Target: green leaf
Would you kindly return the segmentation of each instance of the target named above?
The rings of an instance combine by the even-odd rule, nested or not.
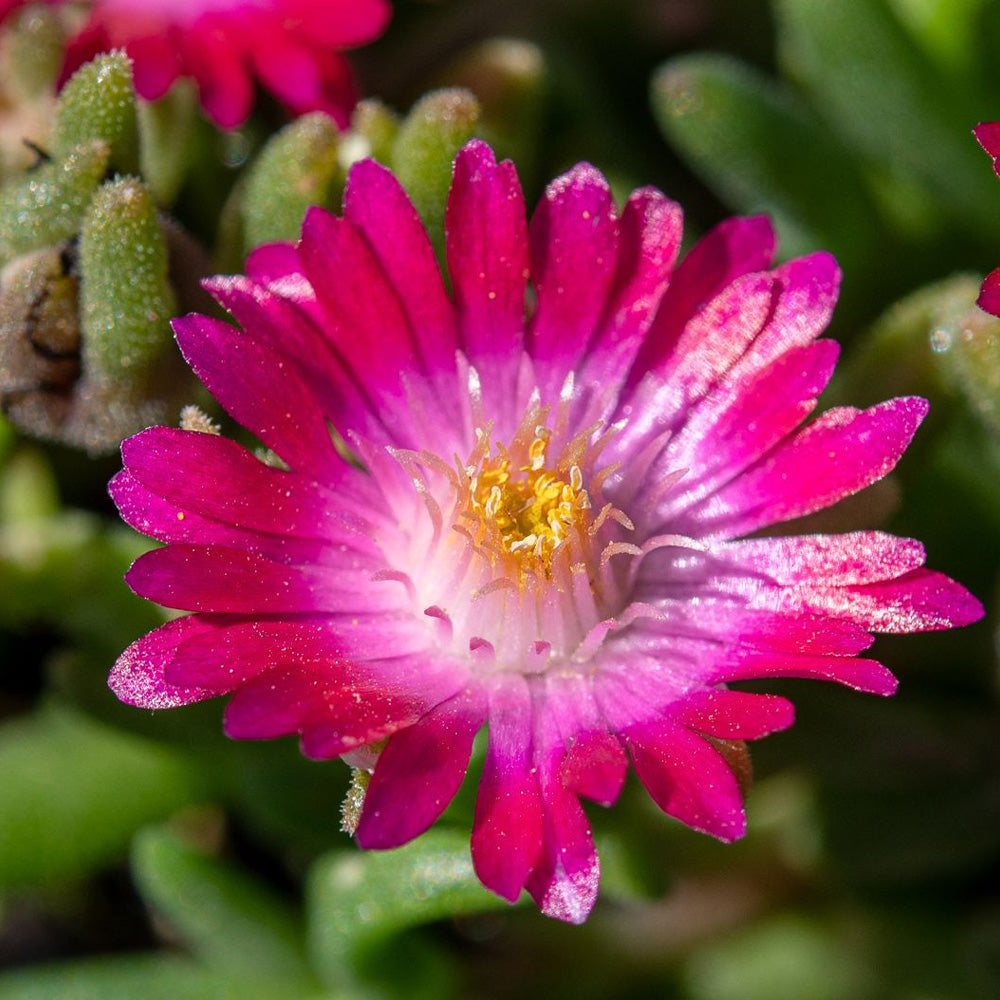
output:
[[[168,322],[175,310],[175,299],[169,282],[167,250],[153,201],[144,185],[134,178],[120,178],[102,185],[93,197],[81,230],[79,252],[81,279],[80,301],[84,369],[89,380],[112,388],[116,394],[128,399],[135,393],[137,380],[145,380],[150,367],[173,342]]]
[[[107,143],[109,150],[109,168],[125,173],[136,173],[139,168],[139,142],[131,62],[122,50],[96,57],[79,69],[62,88],[57,106],[52,136],[53,159],[62,160],[80,145],[97,140]]]
[[[0,189],[0,265],[21,254],[46,246],[51,246],[67,240],[78,232],[83,216],[94,190],[105,172],[110,151],[107,142],[97,140],[83,144],[68,152],[62,160],[43,164],[32,171],[10,181]]]
[[[857,164],[802,101],[787,87],[728,57],[696,54],[670,60],[655,74],[650,91],[654,113],[667,138],[725,199],[744,212],[767,212],[773,216],[780,234],[782,253],[790,256],[824,247],[832,248],[847,266],[871,253],[875,240],[885,238],[870,225],[873,205],[862,184]]]
[[[154,102],[140,101],[137,108],[140,139],[140,158],[142,176],[159,205],[169,205],[173,202],[184,180],[194,153],[195,125],[198,103],[196,91],[190,80],[178,80],[162,98]]]
[[[469,855],[468,835],[454,830],[434,829],[404,847],[386,852],[332,854],[320,859],[311,870],[308,888],[309,939],[315,967],[329,988],[356,996],[440,998],[448,987],[449,969],[426,941],[400,935],[407,929],[446,918],[506,908],[510,905],[486,890],[475,876]]]
[[[237,979],[278,984],[291,995],[312,991],[318,986],[306,966],[303,929],[290,907],[245,874],[187,845],[169,830],[159,827],[141,831],[133,844],[132,873],[142,896],[166,921],[204,965]]]
[[[251,985],[242,980],[232,980],[206,969],[187,959],[165,955],[128,955],[77,962],[45,965],[0,975],[0,1000],[274,1000],[298,994],[276,993],[273,983]]]
[[[793,914],[783,914],[764,922],[753,925],[733,936],[700,950],[685,964],[684,975],[691,1000],[818,1000],[853,1000],[857,997],[870,995],[871,974],[861,954],[833,928]]]
[[[348,139],[352,147],[345,151],[347,159],[352,160],[370,156],[385,164],[391,163],[391,149],[399,128],[400,121],[397,115],[385,104],[374,98],[368,98],[358,102],[352,114]]]
[[[957,73],[965,72],[973,60],[970,56],[978,50],[980,42],[980,18],[984,5],[990,0],[886,0],[902,25],[931,58],[935,59],[947,71]]]
[[[313,205],[332,207],[342,187],[343,175],[339,160],[339,132],[333,120],[321,111],[302,116],[277,133],[262,150],[248,174],[244,191],[244,241],[246,250],[267,242],[297,240],[306,210]]]
[[[478,135],[490,144],[500,158],[509,157],[517,163],[519,174],[522,178],[532,175],[539,147],[539,133],[548,85],[547,70],[542,50],[531,42],[510,38],[494,38],[478,44],[460,54],[447,68],[445,75],[448,85],[466,88],[475,95],[481,106],[481,117],[476,130]]]
[[[0,798],[0,886],[6,889],[50,883],[81,876],[115,860],[124,851],[136,828],[163,817],[203,794],[200,774],[185,757],[138,738],[126,736],[63,708],[48,705],[33,716],[8,721],[0,730],[0,772],[3,776],[3,794]]]
[[[856,405],[872,405],[894,395],[922,394],[937,396],[948,387],[946,356],[962,337],[962,328],[972,312],[980,283],[978,277],[960,274],[916,290],[891,306],[857,342],[837,373],[832,393],[832,402]]]
[[[910,176],[920,183],[932,207],[954,213],[965,225],[992,239],[1000,226],[1000,203],[991,171],[983,169],[980,150],[969,138],[969,130],[989,109],[973,107],[975,102],[940,71],[901,26],[884,0],[854,0],[850,3],[832,3],[827,0],[775,0],[775,14],[778,23],[779,53],[789,75],[806,85],[817,108],[827,117],[837,133],[859,154],[897,176]]]
[[[480,117],[479,103],[469,91],[457,88],[434,91],[421,98],[412,108],[404,120],[393,142],[391,166],[412,200],[441,256],[443,253],[445,208],[452,175],[452,166],[456,153],[473,135]]]
[[[4,26],[2,45],[7,68],[4,76],[5,102],[11,105],[52,92],[62,63],[66,40],[65,31],[58,12],[45,6],[32,5],[11,12]]]

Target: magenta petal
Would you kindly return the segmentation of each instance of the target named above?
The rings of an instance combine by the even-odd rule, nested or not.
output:
[[[923,546],[917,541],[877,531],[859,531],[837,535],[788,536],[752,539],[728,543],[723,548],[749,570],[763,572],[780,585],[819,582],[825,587],[864,584],[897,577],[923,565],[925,554]]]
[[[982,147],[994,159],[994,169],[1000,171],[998,164],[1000,157],[1000,122],[982,122],[973,129],[973,134]]]
[[[702,531],[737,536],[823,508],[875,482],[890,472],[904,451],[929,407],[925,400],[913,397],[891,400],[863,412],[844,407],[828,411],[777,448],[760,463],[715,494],[705,508],[705,515],[697,516]]]
[[[367,242],[351,222],[334,216],[319,207],[307,212],[298,249],[300,262],[326,314],[328,336],[335,341],[340,355],[358,383],[370,396],[380,398],[383,405],[402,396],[401,373],[416,368],[416,348],[398,296],[382,269]]]
[[[770,364],[784,353],[811,343],[825,330],[832,316],[839,292],[841,277],[840,269],[834,257],[828,253],[819,252],[791,260],[771,272],[776,286],[776,297],[773,314],[765,329],[749,348],[746,355],[734,369],[732,375],[741,378]]]
[[[612,286],[608,294],[605,311],[583,363],[580,378],[582,384],[606,384],[619,381],[639,349],[669,282],[682,239],[683,215],[680,206],[651,187],[634,191],[626,202],[621,215],[618,264]]]
[[[523,195],[515,169],[510,160],[497,164],[490,148],[475,139],[460,150],[454,165],[454,177],[447,206],[445,224],[447,261],[460,321],[462,345],[470,361],[493,380],[500,376],[499,393],[509,394],[513,387],[513,365],[521,349],[524,323],[524,296],[529,268],[526,218]]]
[[[223,547],[175,544],[169,547],[148,552],[134,562],[125,579],[136,593],[165,606],[183,610],[246,613],[285,613],[306,611],[395,610],[400,603],[402,587],[389,581],[373,582],[363,573],[283,565],[253,553]]]
[[[204,286],[245,329],[277,356],[276,364],[290,367],[309,390],[314,403],[335,426],[348,427],[379,440],[392,440],[382,415],[374,412],[372,401],[345,364],[330,338],[331,330],[325,328],[326,318],[307,279],[297,269],[301,266],[295,251],[273,244],[258,250],[254,257],[255,271],[267,274],[265,287],[253,280],[236,276],[217,277],[206,281]],[[279,272],[286,268],[293,269],[282,277]]]
[[[699,399],[725,375],[764,328],[771,317],[774,294],[774,282],[769,274],[753,274],[742,277],[726,287],[695,314],[680,331],[675,348],[656,372],[657,381],[663,385],[677,412],[683,413],[686,406]]]
[[[748,608],[742,609],[736,617],[733,633],[741,644],[764,649],[841,656],[853,656],[871,646],[873,638],[866,629],[854,623],[832,618],[825,614],[808,613],[797,607],[793,610],[778,613]],[[701,619],[708,625],[716,614],[710,607],[701,614]]]
[[[331,494],[320,489],[313,479],[264,464],[239,445],[222,436],[155,426],[123,442],[122,453],[126,467],[136,480],[184,510],[250,530],[312,538],[321,537],[324,542],[346,545],[354,551],[378,552],[363,521],[348,527]]]
[[[266,88],[287,104],[299,108],[314,106],[320,95],[320,77],[315,56],[306,46],[297,42],[288,32],[269,32],[266,48],[251,50],[250,56],[257,75]]]
[[[674,504],[689,503],[688,495],[697,496],[709,491],[720,478],[729,478],[761,457],[794,430],[815,408],[816,398],[830,380],[839,350],[835,342],[822,340],[807,346],[789,351],[757,376],[726,385],[691,410],[686,423],[653,467],[655,476],[661,469],[688,468],[688,488]]]
[[[118,473],[109,484],[109,492],[125,521],[137,530],[159,541],[169,543],[190,543],[198,545],[215,545],[251,551],[277,562],[300,564],[319,562],[329,556],[330,546],[325,540],[267,534],[211,519],[162,498],[138,482],[126,468]]]
[[[544,914],[574,924],[583,923],[589,915],[597,899],[600,875],[600,867],[588,821],[577,797],[566,790],[556,780],[543,790],[543,807],[545,819],[545,833],[542,857],[527,881],[526,887]]]
[[[806,607],[853,621],[872,631],[892,633],[938,630],[969,624],[980,619],[985,614],[981,603],[963,587],[944,575],[927,569],[918,569],[896,579],[841,589],[804,586],[795,592]]]
[[[127,53],[133,64],[133,74],[136,93],[145,100],[156,101],[164,95],[176,79],[181,69],[176,48],[166,34],[132,39],[127,46]]]
[[[131,644],[120,656],[111,671],[108,684],[121,702],[141,708],[158,709],[177,707],[212,698],[227,690],[225,686],[211,687],[178,687],[164,680],[164,674],[174,657],[177,644],[186,638],[198,634],[206,627],[198,616],[188,616],[167,623]]]
[[[860,658],[789,653],[741,647],[737,647],[730,652],[708,680],[715,683],[771,677],[808,678],[832,681],[859,691],[885,696],[895,693],[898,683],[893,674],[878,661]]]
[[[387,0],[293,0],[283,0],[277,6],[282,15],[302,25],[300,30],[323,46],[348,48],[362,45],[380,35],[390,20],[392,9]]]
[[[734,218],[722,222],[702,238],[687,254],[674,273],[646,342],[639,353],[629,378],[629,384],[635,384],[647,370],[657,367],[665,356],[672,350],[681,329],[697,310],[740,276],[765,269],[770,265],[775,249],[775,235],[770,222],[764,215],[747,218]]]
[[[990,273],[983,282],[977,304],[983,310],[995,316],[1000,316],[1000,267]]]
[[[489,745],[476,803],[471,845],[473,863],[479,880],[495,893],[512,902],[517,899],[541,853],[543,838],[543,816],[537,776],[532,765],[531,748],[532,711],[530,694],[522,678],[512,677],[494,685],[489,692]]]
[[[658,806],[669,815],[694,828],[725,841],[736,840],[744,835],[746,826],[742,797],[736,777],[720,753],[701,737],[680,726],[666,723],[632,727],[626,734],[636,773]]]
[[[247,256],[244,269],[247,278],[266,286],[282,279],[296,279],[305,280],[295,247],[290,243],[276,242],[262,244],[254,248]],[[216,278],[212,282],[233,280],[239,277],[231,275],[224,279]],[[295,287],[289,283],[284,286],[290,291]],[[308,294],[313,294],[310,285]]]
[[[526,342],[540,376],[543,400],[556,397],[566,376],[580,359],[604,309],[617,261],[618,225],[610,189],[604,177],[590,165],[580,164],[550,184],[529,225],[531,268],[537,296],[537,306],[529,327]]]
[[[455,795],[465,774],[475,736],[486,716],[485,698],[480,691],[468,690],[436,706],[413,725],[393,735],[380,755],[367,790],[356,833],[357,842],[364,848],[392,848],[407,842],[426,830],[441,814]]]
[[[594,730],[582,733],[571,743],[560,768],[560,779],[568,790],[606,806],[612,805],[617,799],[625,780],[627,769],[627,757],[618,740],[611,734],[605,731]]]
[[[984,122],[979,124],[973,129],[973,133],[984,149],[991,155],[1000,156],[1000,122]]]
[[[212,394],[230,414],[285,460],[292,469],[311,474],[320,481],[336,481],[344,464],[333,447],[322,412],[302,379],[283,358],[271,348],[226,323],[194,315],[173,320],[177,341],[187,361]]]
[[[253,83],[239,56],[224,35],[202,31],[188,35],[185,69],[197,81],[202,105],[208,117],[222,129],[233,129],[244,123],[250,112],[253,101]]]
[[[350,662],[356,676],[362,668],[358,662],[386,658],[392,666],[375,670],[394,682],[407,665],[405,658],[426,649],[427,637],[409,615],[390,616],[382,613],[364,615],[297,616],[287,619],[244,619],[222,615],[202,616],[207,628],[198,634],[179,642],[167,674],[171,683],[229,689],[254,675],[278,666],[298,665],[306,669],[336,662]],[[366,675],[374,669],[365,664]]]
[[[672,717],[685,726],[711,737],[730,740],[754,740],[789,727],[794,720],[794,706],[786,698],[718,688],[702,690],[685,697],[669,710]]]
[[[304,671],[299,669],[275,668],[252,678],[240,686],[227,704],[224,716],[224,728],[226,735],[233,739],[272,739],[299,732],[311,710],[318,712],[324,704],[330,688],[318,671]]]
[[[226,707],[224,725],[227,736],[236,739],[270,739],[301,732],[303,754],[315,759],[328,759],[384,738],[402,727],[412,725],[420,716],[420,706],[415,698],[395,695],[381,683],[357,677],[353,665],[332,661],[327,665],[304,669],[300,666],[270,670],[249,680],[238,688]]]
[[[400,184],[389,170],[372,160],[366,160],[352,166],[344,196],[344,216],[353,223],[366,240],[390,282],[397,292],[427,372],[454,371],[455,351],[458,345],[455,311],[445,292],[439,267],[426,231],[415,209]]]

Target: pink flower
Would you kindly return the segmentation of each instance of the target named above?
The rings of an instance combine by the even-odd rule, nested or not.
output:
[[[727,687],[747,678],[815,677],[888,696],[897,682],[881,663],[858,656],[877,633],[939,629],[976,620],[983,609],[960,585],[924,567],[921,544],[873,530],[840,535],[748,537],[861,490],[893,469],[928,407],[920,398],[895,399],[864,411],[834,408],[801,428],[835,367],[836,343],[816,339],[829,320],[840,278],[832,257],[819,253],[771,269],[774,235],[765,218],[734,219],[713,230],[677,264],[682,224],[680,208],[653,188],[635,191],[618,215],[605,177],[583,164],[551,183],[529,226],[515,168],[475,140],[456,159],[446,219],[449,296],[422,224],[392,173],[371,160],[354,166],[340,219],[314,208],[297,244],[259,247],[242,276],[214,278],[207,286],[243,329],[198,315],[176,320],[177,339],[190,364],[226,410],[280,458],[267,462],[222,436],[157,427],[127,440],[112,493],[126,521],[167,545],[139,558],[126,578],[138,595],[191,613],[142,638],[120,657],[109,682],[122,701],[148,708],[177,706],[229,693],[224,729],[236,739],[299,734],[303,753],[374,768],[355,836],[364,848],[394,848],[435,822],[462,782],[476,733],[488,723],[489,740],[472,833],[473,864],[485,886],[513,901],[525,886],[549,916],[582,922],[596,901],[599,867],[581,797],[610,806],[623,785],[628,759],[659,807],[688,825],[727,841],[744,834],[745,816],[730,742],[760,738],[793,722],[788,700]]]
[[[973,131],[976,138],[984,149],[992,158],[994,170],[1000,177],[1000,122],[980,123]],[[983,284],[977,303],[982,309],[1000,318],[1000,267],[988,274]]]
[[[135,87],[140,96],[151,101],[162,97],[180,75],[196,80],[205,112],[219,127],[232,128],[244,123],[253,105],[253,82],[255,77],[295,113],[323,109],[344,125],[355,99],[350,67],[340,51],[374,40],[385,28],[391,11],[386,0],[127,0],[92,0],[86,22],[68,43],[62,79],[101,52],[123,47],[134,62]],[[0,0],[0,19],[27,1]],[[66,0],[46,0],[58,6]]]

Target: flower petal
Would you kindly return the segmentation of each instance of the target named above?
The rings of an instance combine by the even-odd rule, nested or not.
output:
[[[983,310],[996,316],[1000,316],[1000,267],[989,273],[984,281],[976,304]]]
[[[925,550],[920,542],[879,531],[859,531],[836,535],[818,535],[759,538],[725,543],[719,549],[750,569],[765,573],[778,584],[814,583],[826,588],[863,584],[894,578],[922,566],[925,558]]]
[[[794,708],[791,702],[782,697],[716,688],[694,692],[669,708],[670,716],[687,727],[714,738],[729,740],[750,740],[757,739],[789,727],[794,720]]]
[[[529,227],[531,269],[538,302],[527,331],[526,346],[536,365],[543,403],[557,399],[565,377],[578,364],[603,312],[617,263],[618,243],[618,224],[609,185],[601,173],[588,164],[580,164],[549,185]]]
[[[618,262],[614,280],[607,297],[606,309],[581,367],[579,382],[582,386],[617,384],[628,369],[647,332],[669,282],[682,239],[683,215],[681,207],[653,188],[643,188],[632,193],[626,202],[621,215]]]
[[[532,764],[532,715],[531,698],[525,681],[517,676],[496,681],[489,689],[489,744],[477,798],[471,845],[473,863],[478,877],[492,891],[512,902],[517,899],[541,854],[543,835],[542,805],[537,779]]]
[[[432,375],[438,372],[455,372],[455,352],[458,346],[455,310],[445,292],[440,269],[427,233],[415,209],[395,176],[386,168],[372,160],[363,160],[351,168],[344,195],[344,215],[364,237],[398,296],[419,351],[425,371]]]
[[[924,399],[914,397],[891,400],[863,412],[845,407],[828,411],[685,516],[698,524],[697,534],[734,537],[819,510],[877,481],[891,471],[909,443],[929,407]]]
[[[394,610],[400,606],[402,588],[391,580],[372,582],[369,575],[346,570],[282,565],[252,552],[213,546],[177,544],[145,553],[135,560],[125,579],[136,593],[165,606],[184,610],[265,614],[310,611],[357,611]]]
[[[426,830],[441,814],[455,795],[465,774],[475,736],[486,716],[485,698],[480,691],[469,689],[436,706],[413,725],[394,734],[381,752],[366,793],[356,832],[357,843],[366,848],[393,848],[407,842]]]
[[[348,371],[372,402],[372,409],[390,408],[394,416],[393,427],[397,443],[413,447],[413,433],[405,406],[402,373],[413,371],[417,366],[416,348],[398,296],[364,238],[351,222],[314,207],[306,215],[298,250],[304,273],[315,291],[326,318],[325,327]]]
[[[178,344],[187,361],[212,394],[233,418],[255,434],[292,468],[311,475],[319,481],[338,482],[346,462],[336,453],[322,413],[308,388],[293,367],[271,348],[250,335],[222,322],[191,314],[173,321]]]
[[[728,652],[711,677],[705,679],[716,683],[772,677],[807,678],[832,681],[859,691],[885,696],[895,693],[898,683],[893,674],[879,662],[860,658],[803,654],[737,647]]]
[[[872,631],[888,633],[903,633],[944,629],[969,624],[980,619],[985,614],[981,603],[963,587],[943,574],[925,569],[918,569],[894,579],[876,582],[861,586],[836,589],[824,587],[821,580],[814,586],[804,585],[795,589],[790,602],[800,602],[805,608],[833,615],[855,622]]]
[[[568,790],[606,806],[612,805],[617,799],[625,780],[627,769],[627,758],[618,740],[605,730],[589,730],[578,735],[570,744],[560,769],[560,779]]]
[[[108,684],[120,701],[133,706],[150,709],[173,708],[216,697],[225,690],[224,688],[178,687],[166,681],[164,675],[174,656],[177,644],[186,638],[198,634],[206,627],[197,615],[173,620],[135,641],[121,654],[111,671]]]
[[[677,339],[683,326],[706,304],[742,275],[763,270],[769,266],[775,251],[775,233],[767,216],[726,219],[703,237],[687,254],[676,270],[663,299],[646,341],[637,356],[628,381],[630,386],[636,384],[648,370],[656,368],[671,351],[675,350]]]
[[[736,778],[723,756],[704,739],[681,726],[664,721],[631,728],[625,735],[637,775],[658,806],[669,815],[696,829],[725,841],[740,839],[746,831],[746,821],[740,789]]]
[[[375,555],[379,551],[371,537],[372,525],[357,517],[350,523],[342,490],[336,499],[310,478],[297,473],[265,465],[244,448],[223,436],[154,426],[123,442],[122,453],[126,467],[135,479],[170,502],[199,515],[249,530],[323,540],[327,544],[345,545],[357,555]]]
[[[504,411],[515,384],[516,364],[521,352],[524,323],[524,297],[529,270],[527,228],[523,195],[515,169],[510,160],[497,163],[491,149],[475,139],[461,149],[454,163],[454,175],[447,206],[445,223],[447,263],[459,317],[462,347],[472,364],[485,376],[483,390],[489,409]]]

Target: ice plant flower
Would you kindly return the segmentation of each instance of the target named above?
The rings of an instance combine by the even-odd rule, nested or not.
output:
[[[68,42],[62,80],[99,53],[123,47],[133,61],[136,92],[148,101],[162,97],[179,76],[191,77],[196,82],[206,114],[223,129],[242,125],[252,109],[255,78],[296,113],[323,109],[343,125],[356,98],[350,68],[341,51],[373,41],[385,28],[390,12],[388,0],[91,0],[84,23]],[[0,19],[25,4],[26,0],[0,0]],[[47,0],[50,4],[65,6],[68,0]]]
[[[984,150],[992,157],[994,170],[1000,177],[1000,122],[985,122],[980,124],[972,131]],[[992,271],[984,280],[977,303],[982,309],[1000,318],[1000,267]]]
[[[583,164],[551,183],[529,225],[515,168],[475,140],[457,155],[446,216],[447,292],[426,232],[394,175],[371,160],[354,166],[340,217],[312,209],[296,245],[265,245],[248,258],[247,275],[214,278],[207,287],[243,328],[195,314],[175,321],[181,351],[223,407],[277,456],[265,461],[225,437],[156,426],[126,441],[112,493],[126,521],[166,545],[137,559],[126,579],[144,597],[189,613],[132,644],[116,664],[109,683],[122,701],[154,709],[230,694],[223,725],[235,739],[299,734],[303,753],[373,769],[355,835],[364,848],[393,848],[420,834],[439,817],[463,780],[475,736],[486,723],[489,737],[471,836],[474,867],[485,886],[513,901],[525,887],[549,916],[581,922],[596,901],[599,867],[581,797],[609,806],[619,794],[629,761],[663,811],[725,841],[744,834],[745,814],[733,762],[743,743],[790,725],[794,710],[785,698],[733,689],[730,682],[780,676],[823,678],[885,696],[897,685],[887,668],[860,655],[875,633],[938,629],[973,621],[983,609],[961,586],[927,568],[920,543],[871,530],[840,535],[758,536],[760,529],[818,510],[874,482],[892,469],[927,410],[921,398],[895,399],[867,410],[835,408],[800,428],[832,373],[838,346],[821,338],[839,288],[837,266],[824,252],[773,267],[774,234],[764,217],[726,221],[677,262],[682,230],[681,209],[655,189],[638,189],[617,213],[605,178]]]

